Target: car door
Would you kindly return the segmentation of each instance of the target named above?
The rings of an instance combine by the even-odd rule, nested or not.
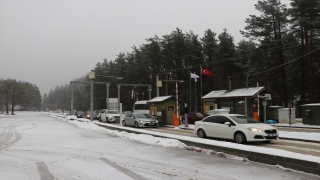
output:
[[[135,123],[134,118],[134,114],[129,114],[126,118],[126,122],[128,126],[134,126],[134,121]]]
[[[188,116],[188,124],[194,124],[196,116],[195,113],[189,113]]]
[[[106,121],[106,110],[101,110],[100,117],[101,115],[101,120],[104,121]]]
[[[217,135],[216,131],[218,120],[217,116],[211,116],[209,117],[202,121],[202,122],[206,122],[203,124],[203,128],[205,132],[208,137],[216,137]]]
[[[218,116],[218,118],[219,124],[218,122],[216,132],[218,137],[228,139],[233,139],[233,136],[235,128],[235,124],[228,118],[224,116]],[[230,126],[225,124],[225,122],[229,122],[230,124]]]

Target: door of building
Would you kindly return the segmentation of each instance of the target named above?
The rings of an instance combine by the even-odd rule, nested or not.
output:
[[[175,113],[175,105],[168,105],[167,108],[167,123],[168,125],[172,125],[173,123],[173,116]]]

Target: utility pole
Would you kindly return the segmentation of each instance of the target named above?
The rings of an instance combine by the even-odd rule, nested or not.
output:
[[[74,111],[73,113],[74,109],[73,105],[74,97],[73,92],[74,88],[74,84],[75,83],[71,82],[71,86],[72,90],[71,95],[71,115],[74,115]]]
[[[107,90],[107,94],[106,105],[106,109],[110,108],[109,107],[109,89],[110,83],[106,83]]]
[[[93,79],[95,78],[95,74],[94,71],[90,71],[92,72],[89,72],[89,77],[91,85],[91,91],[90,96],[91,94],[90,101],[90,120],[93,121]]]
[[[156,88],[157,88],[156,92],[156,96],[159,97],[159,88],[158,83],[159,79],[159,75],[156,75]]]

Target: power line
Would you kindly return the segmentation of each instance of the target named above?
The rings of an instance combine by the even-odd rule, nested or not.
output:
[[[297,58],[293,60],[283,64],[267,70],[260,72],[252,74],[248,74],[248,76],[251,75],[255,75],[267,72],[283,66],[295,61],[298,60],[303,57],[307,55],[312,53],[317,50],[320,49],[320,47],[318,47],[318,48],[312,51]]]

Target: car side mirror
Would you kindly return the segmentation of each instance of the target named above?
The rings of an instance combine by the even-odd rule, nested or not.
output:
[[[230,122],[225,122],[224,124],[229,126],[230,128],[231,126]]]

